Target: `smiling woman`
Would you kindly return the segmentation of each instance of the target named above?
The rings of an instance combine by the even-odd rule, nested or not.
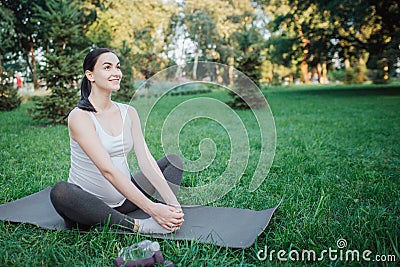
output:
[[[99,58],[93,70],[86,70],[85,75],[92,84],[92,88],[94,87],[96,90],[92,90],[95,92],[97,90],[117,90],[120,88],[120,81],[122,77],[122,72],[121,74],[119,59],[114,53],[108,52],[102,54]],[[94,98],[93,94],[90,98]]]
[[[56,184],[51,191],[51,200],[56,210],[64,219],[68,227],[78,227],[87,229],[93,226],[109,224],[145,233],[168,233],[180,228],[183,222],[183,212],[176,198],[177,191],[181,182],[183,169],[181,159],[174,155],[169,155],[156,162],[149,151],[142,132],[138,115],[134,108],[111,100],[112,92],[120,89],[120,83],[122,76],[118,57],[111,50],[103,48],[91,51],[85,58],[83,66],[85,75],[81,85],[81,99],[76,108],[71,111],[68,118],[68,127],[70,138],[71,164],[68,182],[63,181]],[[131,177],[127,164],[126,156],[133,148],[142,172]],[[152,217],[145,220],[130,218],[126,214],[140,208]],[[157,191],[165,203],[156,203],[149,199]]]

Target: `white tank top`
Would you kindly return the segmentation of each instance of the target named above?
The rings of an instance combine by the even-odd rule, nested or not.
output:
[[[84,190],[94,195],[106,203],[109,207],[117,207],[122,205],[126,198],[101,174],[101,173],[95,165],[82,149],[77,142],[70,138],[71,161],[71,165],[68,182],[78,185]],[[127,161],[127,154],[133,149],[133,141],[131,131],[131,121],[127,113],[127,108],[124,104],[117,103],[123,122],[123,132],[117,136],[112,136],[106,133],[103,129],[95,116],[92,112],[88,112],[94,123],[96,128],[96,132],[99,137],[102,144],[110,156],[114,166],[120,170],[124,174],[126,179],[130,180],[130,173]]]

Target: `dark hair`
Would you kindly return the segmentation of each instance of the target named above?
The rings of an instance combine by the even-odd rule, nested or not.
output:
[[[92,112],[97,112],[93,105],[90,102],[88,98],[91,92],[91,83],[87,78],[85,74],[84,76],[81,83],[81,100],[78,102],[77,107],[84,110]],[[104,53],[110,53],[108,52],[114,53],[113,51],[107,48],[99,48],[91,51],[87,54],[84,60],[83,65],[83,71],[85,72],[86,70],[93,71],[95,65],[100,55]]]

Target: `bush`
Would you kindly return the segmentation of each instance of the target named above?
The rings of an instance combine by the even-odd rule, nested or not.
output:
[[[365,76],[366,72],[366,70],[365,68],[361,66],[356,66],[358,67],[347,69],[345,74],[343,82],[346,84],[361,84],[365,82],[366,80]]]
[[[45,123],[57,123],[66,124],[67,121],[65,119],[67,115],[76,104],[78,102],[79,98],[78,90],[74,88],[53,88],[50,94],[33,100],[35,105],[34,109],[30,110],[30,115],[32,119],[38,120]]]
[[[345,69],[339,70],[333,70],[328,72],[328,79],[332,82],[334,82],[339,81],[344,83],[345,84],[361,84],[367,81],[367,75],[368,71],[365,66],[361,65],[359,65],[352,68]]]
[[[35,102],[35,107],[30,114],[33,119],[48,123],[60,123],[64,124],[67,122],[64,119],[71,109],[73,109],[76,104],[79,100],[79,90],[76,86],[81,67],[80,64],[81,58],[83,57],[81,52],[77,52],[73,53],[72,50],[69,54],[60,52],[59,54],[45,53],[46,64],[45,69],[40,72],[41,77],[46,80],[46,83],[50,94],[41,98]],[[73,82],[75,79],[76,83]]]
[[[120,85],[120,89],[113,94],[113,98],[120,101],[130,101],[134,95],[135,93],[135,85],[132,79],[133,75],[132,65],[129,57],[132,49],[127,45],[125,39],[121,48],[120,50],[119,48],[119,54],[121,70],[123,74],[123,77]]]
[[[14,88],[12,83],[12,79],[11,79],[3,74],[0,78],[0,111],[7,111],[12,110],[20,106],[21,102],[21,99],[16,88]]]
[[[232,91],[229,91],[229,94],[232,98],[232,100],[226,101],[226,104],[230,106],[235,109],[258,109],[262,108],[266,106],[265,98],[259,93],[254,84],[253,84],[247,80],[238,79],[236,84]]]
[[[39,77],[45,81],[50,94],[37,101],[35,107],[30,115],[35,119],[45,122],[52,123],[66,123],[65,117],[71,109],[75,106],[79,99],[78,81],[82,78],[81,68],[82,60],[87,51],[81,48],[87,47],[88,41],[83,34],[83,28],[80,23],[80,19],[83,14],[77,5],[72,1],[64,1],[48,0],[43,7],[37,7],[37,16],[41,23],[42,28],[48,41],[48,46],[43,55],[44,61],[39,72]]]
[[[388,84],[390,82],[388,78],[385,79],[385,71],[382,69],[372,69],[370,72],[371,79],[374,84]]]

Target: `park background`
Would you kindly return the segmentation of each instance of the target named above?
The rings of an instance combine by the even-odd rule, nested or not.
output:
[[[162,241],[161,246],[167,257],[182,266],[197,265],[265,265],[255,256],[266,244],[270,249],[323,251],[329,247],[336,248],[337,239],[346,239],[348,249],[371,250],[376,254],[393,255],[399,260],[399,207],[400,101],[399,80],[400,10],[398,1],[337,0],[325,1],[276,0],[244,1],[160,1],[97,0],[89,1],[14,1],[0,0],[1,27],[0,50],[0,120],[1,124],[0,203],[5,203],[36,192],[67,177],[69,165],[68,133],[63,117],[79,100],[79,82],[82,77],[82,58],[93,47],[111,47],[119,55],[124,78],[120,91],[113,98],[128,102],[142,81],[169,67],[189,62],[195,66],[202,61],[214,62],[234,67],[252,79],[266,96],[273,112],[277,129],[277,147],[275,159],[269,175],[257,191],[250,193],[246,189],[255,166],[250,164],[238,186],[212,205],[259,209],[271,208],[284,196],[284,201],[266,230],[250,249],[236,250],[189,242]],[[49,265],[110,265],[119,249],[144,237],[127,237],[105,232],[86,234],[46,231],[27,225],[17,225],[1,222],[0,264],[16,266]],[[197,96],[208,96],[230,103],[243,120],[251,117],[240,99],[211,86],[203,90],[192,90],[165,100],[170,106]],[[201,139],[213,135],[218,144],[218,135],[210,131],[216,126],[203,121],[183,134],[188,150],[183,152],[194,159],[200,155],[196,147]],[[219,176],[229,155],[220,147],[218,163],[208,170],[208,176]],[[148,143],[156,157],[162,156],[158,137],[148,136]],[[208,181],[187,175],[186,186],[195,186]],[[219,73],[216,69],[215,76],[229,84],[229,72]],[[15,90],[15,75],[23,77],[23,88]],[[323,264],[343,265],[343,261],[324,259]],[[294,264],[321,264],[321,262],[295,261]],[[373,265],[392,264],[396,262],[369,262]],[[353,261],[345,264],[360,265],[368,263]],[[196,71],[192,70],[189,78],[196,80]],[[284,264],[274,258],[271,264]],[[177,71],[177,79],[183,75]]]

